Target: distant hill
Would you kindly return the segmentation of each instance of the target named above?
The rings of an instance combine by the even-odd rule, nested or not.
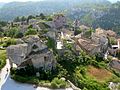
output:
[[[5,4],[5,3],[0,2],[0,8],[2,8]]]
[[[116,2],[118,3],[113,4],[110,9],[106,12],[106,14],[96,20],[93,24],[94,27],[97,28],[95,27],[100,27],[104,29],[111,29],[118,33],[120,36],[120,2]]]
[[[106,29],[112,29],[119,34],[120,34],[120,30],[119,32],[120,26],[120,2],[113,4],[106,0],[58,0],[60,1],[52,0],[44,0],[46,1],[32,2],[13,2],[5,4],[3,3],[2,5],[0,2],[0,6],[4,6],[0,8],[0,20],[7,20],[5,21],[13,20],[15,17],[20,16],[37,15],[41,14],[39,13],[43,13],[47,15],[48,15],[59,12],[63,12],[65,13],[67,17],[71,18],[71,20],[79,19],[81,24],[85,24],[85,25],[94,27],[95,28],[100,27]]]
[[[43,13],[47,14],[51,14],[55,12],[55,13],[57,12],[61,12],[65,10],[70,10],[74,8],[74,7],[78,7],[82,8],[90,6],[92,6],[92,4],[102,4],[106,5],[111,3],[106,0],[58,0],[60,1],[52,0],[44,0],[46,1],[32,2],[13,2],[5,4],[0,10],[0,19],[5,20],[11,20],[16,17],[19,16],[24,16],[32,14],[33,15]]]

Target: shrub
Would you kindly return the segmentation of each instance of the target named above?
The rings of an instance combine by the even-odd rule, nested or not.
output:
[[[26,37],[28,35],[36,35],[37,34],[37,30],[36,29],[32,29],[32,28],[28,30],[25,32]]]
[[[109,37],[109,43],[113,45],[116,45],[117,43],[117,42],[116,38],[112,37]]]
[[[28,28],[28,29],[33,28],[33,25],[29,25]]]
[[[6,62],[5,60],[0,59],[0,70],[5,66]]]
[[[46,20],[50,21],[54,20],[50,17]]]
[[[62,79],[54,78],[51,83],[51,87],[54,88],[66,88],[67,87],[67,83],[63,80]]]
[[[56,51],[55,42],[53,39],[49,38],[48,39],[47,44],[48,48],[53,49],[51,50]]]
[[[120,90],[120,84],[117,89]]]
[[[17,75],[13,74],[15,75],[12,75],[12,79],[13,79],[19,82],[24,83],[35,84],[39,84],[39,80],[35,77],[24,77]]]
[[[24,36],[22,32],[17,32],[15,36],[17,38],[22,38]]]
[[[113,72],[116,76],[120,77],[120,73],[118,72],[116,71],[118,70],[113,70]]]
[[[51,82],[51,87],[54,88],[59,88],[59,87],[56,82]]]
[[[87,30],[86,32],[85,30],[84,37],[89,38],[91,37],[93,30]]]
[[[77,30],[75,30],[74,35],[77,35],[81,33],[83,31],[79,29]]]
[[[16,45],[17,41],[16,43],[16,39],[13,39],[11,38],[9,39],[3,43],[3,47],[7,47],[11,45]]]
[[[16,35],[19,31],[17,27],[13,27],[15,28],[11,28],[7,33],[6,31],[7,36],[12,38],[16,36]]]
[[[6,55],[6,51],[4,50],[0,50],[0,70],[5,66],[6,62],[6,57],[7,59]]]
[[[84,87],[83,90],[88,90],[88,89]]]
[[[12,75],[16,74],[16,68],[10,68],[10,74]]]

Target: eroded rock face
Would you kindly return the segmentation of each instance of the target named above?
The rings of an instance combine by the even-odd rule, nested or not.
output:
[[[53,28],[57,29],[62,28],[67,25],[66,18],[64,15],[60,14],[61,15],[55,15],[53,21],[47,22],[44,23],[46,24],[52,28]]]
[[[83,39],[78,39],[78,43],[79,47],[87,53],[91,55],[95,54],[96,53],[100,52],[100,48],[99,45],[98,45],[94,43],[89,40]]]
[[[52,51],[49,51],[46,45],[42,43],[42,42],[38,36],[29,36],[25,38],[22,40],[26,43],[22,44],[13,45],[8,47],[7,50],[8,57],[11,62],[16,64],[19,68],[25,67],[27,64],[32,65],[36,68],[44,67],[42,68],[46,69],[50,69],[54,68],[56,63]]]
[[[27,49],[28,45],[26,44],[20,44],[18,45],[13,45],[8,47],[7,50],[8,58],[9,58],[11,62],[13,62],[17,65],[19,66],[21,63],[25,61],[26,54],[27,56],[28,54],[28,47]]]
[[[114,31],[110,30],[106,31],[106,34],[110,37],[116,37],[117,35]]]
[[[89,37],[91,38],[82,37],[78,38],[77,43],[80,47],[82,49],[91,55],[99,54],[101,56],[99,57],[104,57],[104,55],[107,51],[108,47],[108,42],[109,44],[106,34],[102,33],[95,32],[97,33],[91,33],[93,34]]]
[[[120,61],[118,60],[112,60],[109,65],[111,66],[109,67],[111,67],[119,71],[120,71]]]
[[[103,56],[106,52],[107,51],[109,42],[107,36],[104,34],[94,34],[96,35],[92,35],[92,41],[99,46],[100,50],[100,54]]]
[[[55,28],[60,28],[64,26],[65,24],[66,26],[66,20],[65,16],[61,15],[56,15],[53,22],[54,22]]]

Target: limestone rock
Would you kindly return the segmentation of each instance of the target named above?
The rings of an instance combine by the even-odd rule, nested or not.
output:
[[[114,31],[110,30],[107,30],[106,33],[109,37],[116,37],[117,35]]]
[[[16,45],[13,45],[8,47],[7,50],[8,58],[9,58],[11,62],[13,62],[17,65],[19,66],[21,63],[25,61],[25,58],[28,53],[28,47],[27,49],[28,45],[26,44],[20,44]]]
[[[120,71],[120,61],[118,60],[112,60],[109,65],[111,66],[109,67],[111,67],[119,71]]]
[[[63,27],[67,25],[66,21],[66,17],[64,15],[60,14],[61,15],[55,15],[53,21],[47,22],[44,23],[46,24],[52,28],[58,29]]]
[[[97,54],[98,54],[102,57],[104,57],[104,55],[107,51],[108,47],[108,42],[109,44],[108,39],[105,33],[104,34],[102,30],[99,30],[99,33],[97,30],[94,34],[93,32],[91,36],[90,37],[90,38],[83,37],[79,36],[81,37],[77,37],[77,45],[79,45],[79,47],[85,51],[87,51],[85,52],[92,55]]]
[[[66,20],[65,15],[64,17],[61,13],[61,15],[57,15],[55,16],[53,21],[55,25],[55,28],[60,28],[64,26],[65,24],[66,26]]]
[[[18,44],[23,44],[25,42],[21,39],[17,39],[16,42]]]
[[[52,52],[53,51],[48,50],[47,46],[41,42],[40,38],[37,36],[29,36],[23,39],[25,43],[24,44],[20,44],[9,46],[7,49],[8,59],[9,57],[10,62],[15,64],[19,67],[17,68],[22,68],[28,65],[32,65],[36,68],[40,68],[41,67],[45,69],[45,70],[50,69],[50,70],[55,67],[56,63],[55,58],[54,60],[54,56]]]

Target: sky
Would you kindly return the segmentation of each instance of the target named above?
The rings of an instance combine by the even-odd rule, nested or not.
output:
[[[0,2],[9,2],[18,1],[22,2],[31,1],[43,1],[41,0],[0,0]]]
[[[22,2],[31,1],[43,1],[41,0],[0,0],[0,2],[7,2],[18,1]],[[120,0],[108,0],[112,2],[120,1]]]

